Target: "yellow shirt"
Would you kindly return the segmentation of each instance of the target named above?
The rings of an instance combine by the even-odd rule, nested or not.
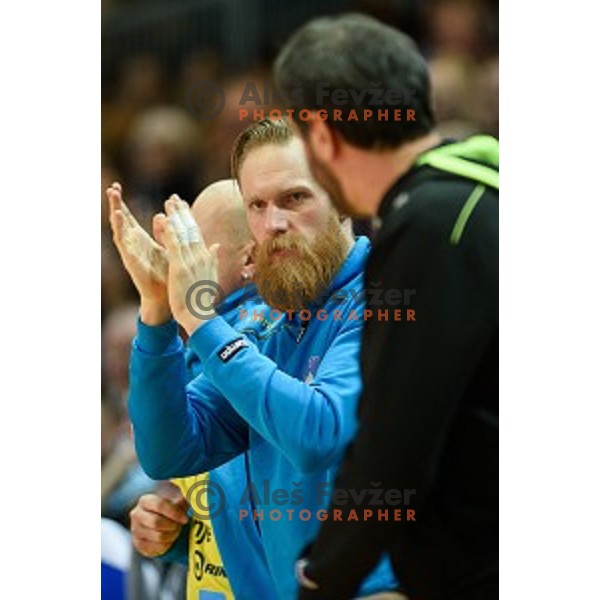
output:
[[[191,523],[188,548],[187,600],[235,600],[223,564],[210,518],[199,519],[193,516]],[[188,499],[188,493],[192,486],[196,487],[199,482],[208,480],[208,472],[200,475],[171,480],[174,484],[178,486],[189,503],[194,501],[194,493]],[[205,511],[198,510],[201,515]],[[204,499],[203,503],[208,504]]]

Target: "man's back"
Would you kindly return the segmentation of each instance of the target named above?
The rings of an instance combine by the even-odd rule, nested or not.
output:
[[[462,593],[462,585],[478,587],[477,578],[497,588],[498,535],[498,191],[475,181],[425,166],[409,171],[394,187],[382,202],[379,214],[383,221],[367,270],[367,281],[379,281],[384,288],[414,289],[415,322],[388,323],[376,322],[366,324],[362,357],[364,384],[370,398],[387,397],[398,431],[409,454],[398,470],[404,476],[398,487],[416,488],[417,523],[398,525],[392,555],[400,579],[428,599]],[[398,466],[396,453],[391,453],[389,467],[392,473]],[[394,375],[394,384],[383,378],[386,373]],[[413,360],[405,370],[407,353]],[[362,412],[363,422],[370,414]]]

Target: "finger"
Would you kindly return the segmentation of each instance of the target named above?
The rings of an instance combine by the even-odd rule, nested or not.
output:
[[[180,495],[179,497],[173,500],[171,500],[173,504],[181,508],[184,513],[187,513],[187,510],[189,505],[186,498],[184,496]]]
[[[192,239],[196,240],[194,243],[194,248],[198,247],[198,243],[199,235],[196,228],[190,229],[185,222],[185,214],[182,209],[185,204],[175,193],[168,202],[169,220],[172,224],[180,243],[180,250],[182,258],[188,265],[195,261],[194,255],[191,243],[190,232],[192,235]]]
[[[158,551],[163,551],[172,545],[172,544],[179,536],[181,532],[181,526],[176,532],[168,533],[154,531],[139,527],[132,527],[131,531],[132,539],[135,545],[150,545],[155,546]]]
[[[178,198],[176,195],[172,195],[165,203],[165,207],[166,213],[179,241],[182,246],[188,243],[187,230],[182,221],[181,218],[178,207]]]
[[[184,232],[184,238],[185,242],[182,245],[182,253],[189,264],[195,264],[198,260],[204,258],[198,253],[206,252],[206,247],[202,239],[201,233],[190,211],[188,204],[175,194],[174,199],[175,214],[176,214]]]
[[[201,231],[191,213],[189,205],[185,202],[179,199],[177,203],[177,207],[183,226],[186,230],[190,246],[198,246],[203,249],[206,247]]]
[[[127,221],[130,226],[136,226],[138,225],[137,221],[126,204],[121,197],[121,209]]]
[[[133,542],[134,546],[139,553],[146,557],[153,558],[161,555],[165,553],[171,546],[163,543],[158,544],[141,539],[137,539],[133,536]]]
[[[199,228],[191,213],[188,203],[183,200],[176,194],[171,197],[172,203],[172,215],[178,229],[179,236],[182,241],[182,245],[184,248],[184,252],[189,248],[199,247],[205,250],[205,245]]]
[[[154,238],[157,243],[164,247],[163,237],[164,233],[164,229],[166,224],[166,216],[162,213],[154,215],[152,222],[152,233]]]
[[[138,225],[137,221],[124,201],[122,197],[122,187],[119,182],[115,182],[108,188],[107,192],[109,196],[109,201],[112,197],[111,203],[112,202],[111,206],[114,205],[115,209],[121,209],[128,224],[132,226],[136,226]]]
[[[119,191],[115,189],[111,185],[106,191],[107,197],[109,202],[110,212],[111,216],[116,210],[121,210],[121,196]]]
[[[153,236],[157,243],[152,253],[151,262],[154,275],[158,281],[167,282],[168,274],[168,256],[165,251],[164,232],[167,222],[166,216],[161,212],[153,217],[152,226]]]
[[[187,505],[184,498],[182,497],[175,502],[165,498],[161,498],[160,496],[153,495],[141,504],[146,509],[182,524],[186,524],[189,520],[186,513]],[[182,500],[184,504],[180,504]]]
[[[183,261],[181,250],[181,244],[177,235],[168,217],[161,213],[155,217],[157,223],[157,227],[161,232],[160,243],[163,245],[167,252],[167,258],[170,263],[175,260]]]
[[[110,224],[113,235],[113,240],[118,249],[120,249],[124,233],[125,219],[123,214],[120,210],[116,210],[113,212],[111,212],[109,219]]]
[[[131,528],[138,530],[143,529],[166,533],[171,533],[180,529],[183,524],[166,517],[144,509],[138,508],[136,512],[131,517]],[[157,540],[160,538],[151,538]]]
[[[169,501],[163,500],[164,505],[160,502],[161,498],[155,497],[159,500],[150,507],[146,504],[140,501],[130,513],[130,518],[132,527],[142,527],[159,531],[170,532],[177,530],[189,520],[183,508],[179,506],[169,506]]]
[[[120,207],[127,221],[128,225],[133,226],[139,226],[137,221],[125,202],[122,197],[122,193],[119,185],[119,190],[114,191],[119,194]]]
[[[129,210],[122,198],[120,191],[112,187],[107,190],[111,211],[111,216],[117,210],[122,212],[126,224],[131,227],[137,226],[137,222]]]
[[[181,488],[176,485],[171,480],[166,480],[160,482],[154,493],[163,498],[169,500],[174,503],[179,500],[183,497]]]
[[[179,216],[182,225],[185,229],[186,233],[187,243],[183,246],[184,250],[183,252],[184,256],[189,263],[195,265],[202,264],[206,264],[208,257],[208,251],[201,231],[191,212],[189,205],[178,196],[174,194],[174,209]]]
[[[172,521],[163,520],[158,526],[152,524],[149,526],[140,519],[137,519],[131,523],[131,529],[132,533],[141,538],[156,542],[172,541],[174,539],[178,536],[183,525]],[[154,513],[149,513],[145,516],[152,515]],[[168,522],[168,528],[166,525]]]

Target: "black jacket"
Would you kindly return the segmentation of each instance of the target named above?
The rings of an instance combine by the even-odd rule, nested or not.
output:
[[[376,312],[389,307],[388,320],[376,320],[375,316],[366,321],[361,358],[364,390],[360,405],[360,430],[345,459],[335,487],[350,489],[416,490],[409,504],[365,506],[350,502],[342,509],[345,518],[356,508],[360,521],[325,521],[317,539],[308,552],[307,577],[321,586],[318,592],[302,590],[299,598],[351,598],[366,574],[373,568],[382,552],[389,551],[396,573],[411,600],[490,599],[498,596],[498,191],[494,188],[423,165],[408,172],[389,191],[380,206],[381,229],[376,236],[366,274],[367,289],[399,290],[395,297],[410,298],[410,304],[387,307],[381,303],[382,294],[367,294],[368,308]],[[388,521],[360,517],[365,509],[389,509]],[[393,521],[392,511],[400,507],[402,521]],[[393,309],[401,308],[401,321],[392,320]],[[407,520],[409,509],[414,510],[415,522]],[[414,321],[408,321],[408,309],[414,310]]]

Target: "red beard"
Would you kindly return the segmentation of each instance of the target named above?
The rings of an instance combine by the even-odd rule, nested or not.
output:
[[[347,248],[347,243],[338,222],[337,215],[332,213],[324,232],[316,237],[315,242],[311,245],[299,233],[289,233],[281,234],[263,243],[258,249],[256,260],[256,272],[255,281],[260,294],[270,307],[284,311],[299,311],[318,298],[329,286],[345,259]]]

